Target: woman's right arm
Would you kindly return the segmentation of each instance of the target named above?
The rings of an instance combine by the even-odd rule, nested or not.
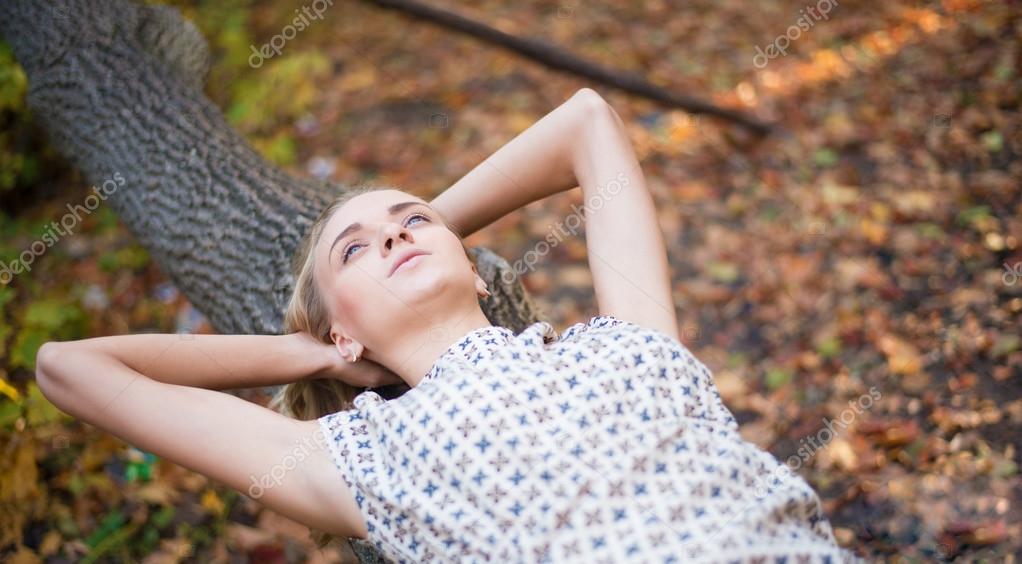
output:
[[[306,379],[328,367],[332,347],[315,341],[301,332],[288,335],[218,335],[196,334],[140,334],[108,336],[58,343],[61,348],[86,350],[110,356],[136,371],[160,382],[217,390],[280,385]]]
[[[335,346],[320,342],[304,332],[281,335],[157,334],[136,334],[98,337],[54,344],[62,348],[83,350],[110,356],[132,369],[158,382],[217,390],[283,385],[311,378],[336,378],[355,386],[372,387],[400,382],[400,378],[386,370],[378,370],[365,360],[353,363],[344,360]]]
[[[334,466],[317,420],[299,421],[226,393],[153,380],[97,347],[84,347],[69,343],[46,342],[37,355],[37,382],[44,395],[58,408],[123,440],[236,489],[280,513],[316,529],[340,536],[365,538],[367,531],[354,497]]]

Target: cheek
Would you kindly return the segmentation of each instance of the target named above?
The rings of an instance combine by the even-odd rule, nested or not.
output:
[[[335,280],[330,292],[335,313],[342,319],[359,319],[364,305],[367,301],[364,291],[356,277],[352,276],[342,280]]]
[[[356,299],[357,292],[345,291],[338,290],[336,293],[335,302],[338,312],[343,319],[360,319],[362,300]]]
[[[332,281],[331,296],[336,311],[340,318],[357,323],[361,323],[374,314],[374,305],[378,305],[388,297],[389,293],[380,294],[383,290],[381,281],[375,279],[362,268],[353,266],[347,271],[338,273]]]

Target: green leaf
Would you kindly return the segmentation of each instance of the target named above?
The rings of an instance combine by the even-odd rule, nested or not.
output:
[[[997,357],[1006,356],[1020,348],[1020,337],[1017,335],[1002,335],[995,344],[992,350],[992,356]]]
[[[28,80],[23,70],[14,57],[13,51],[5,41],[0,41],[0,111],[11,109],[17,113],[25,107]]]
[[[992,473],[999,478],[1008,478],[1018,474],[1018,467],[1011,459],[1005,459],[995,466]]]
[[[739,352],[729,352],[726,362],[727,369],[735,369],[741,367],[745,365],[747,361],[745,353]]]
[[[990,217],[990,208],[986,205],[979,205],[964,210],[959,213],[957,218],[957,222],[962,225],[974,225]]]
[[[31,327],[26,327],[19,332],[15,340],[10,357],[10,364],[12,368],[22,368],[31,371],[35,371],[35,359],[39,348],[50,339],[50,334],[47,330]]]
[[[735,264],[727,262],[720,262],[714,261],[707,266],[708,274],[714,279],[726,283],[730,283],[737,279],[739,275],[738,267]]]
[[[27,306],[23,315],[23,323],[37,328],[55,331],[81,317],[82,313],[72,304],[60,299],[50,298],[32,302]]]
[[[10,366],[35,370],[35,358],[39,347],[48,340],[66,340],[80,338],[85,330],[85,316],[78,304],[64,297],[60,298],[47,297],[32,302],[27,305],[21,315],[21,327],[15,337],[10,356]]]
[[[10,428],[14,423],[22,414],[22,406],[18,403],[7,398],[0,399],[0,428]]]
[[[293,164],[296,160],[297,150],[296,145],[292,137],[282,133],[274,137],[272,141],[267,147],[267,158],[282,166]]]
[[[82,495],[86,489],[85,481],[81,474],[77,473],[73,473],[69,478],[67,488],[69,492],[76,497]]]
[[[96,214],[98,226],[97,232],[103,234],[113,233],[120,225],[120,220],[116,214],[110,206],[104,206],[97,211]]]
[[[838,155],[830,149],[826,148],[821,148],[814,152],[813,158],[816,165],[824,168],[834,166],[838,161]]]
[[[90,564],[99,560],[108,553],[116,549],[125,545],[131,538],[140,525],[136,523],[129,523],[127,526],[117,529],[97,543],[89,553],[82,560],[83,564]],[[113,559],[114,560],[122,560],[123,558]]]
[[[987,151],[995,153],[1001,151],[1003,147],[1003,135],[998,131],[990,131],[981,135],[981,140]]]
[[[155,513],[154,513],[150,519],[153,525],[161,529],[171,523],[176,513],[176,508],[173,506],[164,506]]]
[[[817,353],[825,359],[830,359],[838,355],[841,350],[841,345],[840,340],[834,337],[830,337],[817,344]]]
[[[106,538],[116,531],[120,529],[125,522],[125,516],[119,509],[115,509],[106,515],[96,530],[86,538],[85,543],[88,546],[94,548]]]
[[[769,389],[773,391],[787,384],[791,379],[791,373],[785,370],[776,368],[768,371],[766,378],[766,383]]]
[[[945,236],[943,229],[940,225],[932,222],[921,222],[914,225],[917,231],[922,236],[931,239],[943,240]]]
[[[106,253],[100,257],[99,262],[101,268],[108,272],[112,272],[124,268],[134,271],[142,270],[149,262],[149,254],[142,246],[132,245],[117,250],[111,253]]]
[[[27,420],[30,426],[37,426],[59,420],[63,413],[47,399],[42,393],[38,386],[33,380],[28,383],[26,406],[26,410]]]

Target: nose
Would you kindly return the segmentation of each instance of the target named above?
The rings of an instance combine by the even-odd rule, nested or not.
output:
[[[401,239],[406,243],[413,243],[414,239],[410,230],[399,224],[392,222],[388,222],[382,226],[379,232],[380,241],[379,247],[384,257],[392,251],[396,240]]]

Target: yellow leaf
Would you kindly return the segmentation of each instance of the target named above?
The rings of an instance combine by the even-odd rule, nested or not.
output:
[[[152,503],[168,505],[174,504],[177,500],[179,496],[179,492],[168,484],[158,480],[154,480],[146,484],[138,489],[137,494],[138,498],[144,501]]]
[[[52,530],[46,533],[40,545],[39,552],[41,556],[49,556],[55,554],[59,550],[62,540],[61,534],[57,531]]]
[[[17,389],[9,384],[1,375],[0,377],[0,393],[4,394],[14,401],[18,401],[20,399],[20,395]]]
[[[850,471],[855,469],[858,462],[857,457],[851,444],[846,440],[842,438],[836,438],[824,450],[824,455],[828,460],[846,471]]]
[[[43,561],[38,557],[34,551],[24,546],[20,546],[17,552],[10,556],[10,560],[7,561],[11,564],[37,564]]]
[[[881,245],[886,241],[888,234],[888,230],[886,226],[882,224],[866,218],[863,218],[860,222],[860,229],[869,242],[875,245]]]
[[[533,114],[524,112],[514,112],[506,119],[512,131],[521,132],[529,128],[536,122],[536,118]]]
[[[213,489],[207,489],[201,499],[201,506],[214,515],[220,515],[224,508],[224,503],[219,497]]]
[[[376,69],[371,65],[366,64],[358,68],[345,73],[343,77],[339,82],[338,88],[342,92],[349,92],[362,90],[376,85],[378,79]]]
[[[851,203],[857,201],[859,197],[859,190],[855,187],[838,185],[829,183],[822,186],[822,194],[824,201],[831,204],[840,205]]]
[[[936,206],[936,201],[935,197],[931,192],[920,190],[911,190],[899,194],[898,198],[894,201],[895,208],[901,213],[905,215],[924,215],[933,211]]]

